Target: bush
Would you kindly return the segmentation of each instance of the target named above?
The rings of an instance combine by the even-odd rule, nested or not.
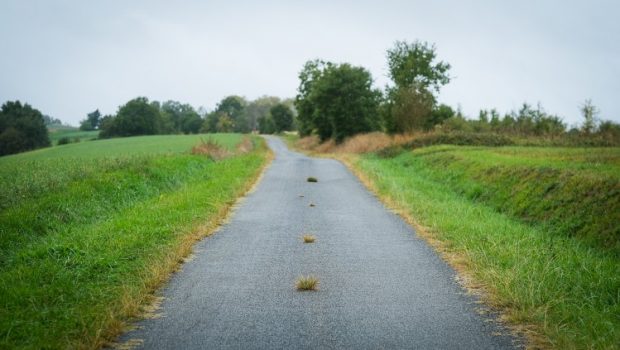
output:
[[[442,144],[457,145],[482,146],[505,146],[515,144],[515,142],[510,138],[504,135],[489,133],[461,132],[450,132],[448,133],[442,132],[437,133],[423,134],[404,144],[403,148],[416,148]]]
[[[71,139],[70,138],[65,136],[66,137],[62,137],[58,140],[57,145],[63,145],[71,143]]]
[[[45,124],[44,118],[41,112],[27,104],[22,104],[18,101],[9,101],[2,105],[0,112],[0,156],[17,153],[44,147],[50,146],[51,144],[47,128]]]

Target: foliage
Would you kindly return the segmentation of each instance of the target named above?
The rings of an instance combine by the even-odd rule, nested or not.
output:
[[[128,102],[119,108],[116,116],[103,118],[100,127],[101,128],[100,137],[104,138],[143,135],[152,135],[160,133],[161,127],[161,116],[159,110],[156,105],[151,104],[146,97],[138,97]]]
[[[260,133],[263,134],[272,134],[276,132],[276,127],[273,118],[272,119],[270,115],[265,115],[267,116],[263,116],[258,119],[258,128]]]
[[[293,129],[294,114],[290,107],[282,103],[278,103],[270,109],[270,115],[273,120],[274,127],[274,131],[278,133],[285,131],[289,131]]]
[[[265,119],[269,117],[270,111],[272,107],[282,102],[279,97],[271,96],[263,96],[249,102],[246,107],[246,113],[249,125],[251,130],[261,130],[260,132],[269,134],[274,132],[273,131],[267,132],[262,131],[260,125],[260,119]],[[263,124],[263,131],[265,127]]]
[[[161,134],[169,134],[176,133],[193,134],[198,133],[203,122],[202,118],[200,116],[190,104],[182,104],[179,102],[170,100],[163,103],[160,108],[162,121],[161,130]]]
[[[379,91],[372,89],[372,78],[369,72],[361,67],[356,67],[346,63],[342,64],[325,63],[320,61],[308,61],[300,74],[300,84],[295,104],[298,111],[299,130],[301,134],[306,134],[315,129],[322,142],[332,137],[338,142],[343,141],[345,137],[377,129],[379,125],[377,118],[380,95]]]
[[[202,156],[189,154],[189,150],[200,138],[196,136],[146,136],[73,144],[0,159],[0,196],[4,196],[7,189],[13,194],[10,201],[0,200],[0,348],[100,348],[106,340],[112,341],[127,319],[138,315],[140,303],[148,302],[148,296],[186,253],[193,240],[203,237],[205,224],[213,225],[227,206],[248,187],[265,161],[264,149],[216,162]],[[239,135],[214,135],[220,144],[232,148],[241,140]]]
[[[492,149],[437,146],[400,154],[397,158],[384,159],[371,155],[362,156],[355,166],[372,179],[380,194],[388,197],[426,228],[419,230],[434,242],[442,241],[440,250],[459,258],[456,263],[461,269],[465,266],[478,285],[483,285],[490,302],[506,311],[509,320],[519,324],[532,324],[543,343],[555,348],[614,348],[620,338],[620,325],[618,320],[620,279],[618,272],[618,256],[613,253],[618,228],[619,158],[618,149],[599,149],[595,150],[505,147]]]
[[[434,108],[434,96],[427,90],[418,86],[412,86],[410,87],[403,87],[390,91],[390,97],[388,118],[385,122],[387,130],[391,132],[410,133],[419,130],[428,129],[428,125],[432,123],[431,119]]]
[[[513,111],[504,115],[502,119],[496,110],[481,110],[477,120],[469,120],[460,115],[456,115],[451,118],[446,119],[439,128],[446,131],[490,132],[521,136],[555,136],[560,135],[565,132],[565,125],[560,117],[546,113],[539,103],[535,109],[527,103],[523,103],[522,107],[517,111]]]
[[[61,120],[56,118],[54,118],[48,115],[43,115],[43,119],[45,124],[48,128],[59,127],[63,127],[63,124]]]
[[[387,50],[387,55],[389,71],[389,76],[392,80],[397,88],[408,88],[415,86],[425,90],[432,90],[439,92],[440,87],[448,83],[450,79],[448,72],[451,66],[443,61],[435,62],[436,58],[435,46],[424,42],[416,41],[409,43],[402,41],[397,41],[392,49]]]
[[[81,121],[79,129],[83,131],[90,131],[98,129],[100,124],[101,114],[98,109],[93,112],[87,114],[87,118]]]
[[[49,134],[52,144],[58,145],[60,139],[65,138],[78,142],[86,140],[94,140],[98,138],[99,132],[98,130],[88,131],[82,131],[77,128],[71,127],[64,127],[62,128],[49,130]]]
[[[581,107],[581,112],[584,118],[584,122],[582,128],[583,132],[587,134],[591,133],[595,130],[596,126],[596,119],[595,119],[599,112],[597,107],[593,105],[591,100],[587,99]]]
[[[451,81],[448,73],[450,65],[442,61],[436,62],[435,46],[425,42],[415,41],[411,43],[397,41],[392,49],[387,50],[389,75],[395,85],[387,89],[384,110],[385,126],[387,131],[394,133],[411,132],[415,130],[429,130],[437,124],[437,117],[441,118],[442,114],[433,113],[436,99],[433,92],[438,93],[441,87]],[[443,112],[449,112],[444,108]]]
[[[47,128],[42,113],[36,109],[27,104],[22,105],[20,101],[6,101],[0,110],[0,156],[22,152],[39,148],[46,147],[51,145]]]

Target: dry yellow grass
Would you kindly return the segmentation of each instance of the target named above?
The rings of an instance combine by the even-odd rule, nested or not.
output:
[[[303,236],[303,242],[306,243],[314,243],[316,239],[316,237],[314,235],[306,234],[304,235]]]
[[[295,285],[297,289],[297,290],[304,291],[314,291],[318,289],[319,279],[314,276],[311,275],[307,276],[303,276],[303,275],[297,278]]]
[[[232,153],[222,146],[216,141],[210,138],[206,139],[208,140],[201,139],[200,143],[194,146],[191,151],[192,154],[205,155],[215,160],[220,160],[228,157],[232,155]]]
[[[357,154],[373,152],[392,146],[402,145],[412,140],[419,135],[415,134],[406,134],[390,135],[380,132],[371,132],[373,133],[361,134],[348,138],[342,143],[338,145],[332,139],[320,144],[319,138],[315,135],[302,138],[295,143],[296,148],[301,150],[315,153],[350,154]]]

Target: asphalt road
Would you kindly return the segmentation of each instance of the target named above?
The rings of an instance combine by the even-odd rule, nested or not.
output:
[[[234,213],[230,222],[214,235],[197,244],[195,258],[185,264],[161,292],[165,298],[161,310],[162,317],[140,321],[138,329],[121,336],[120,342],[130,341],[148,349],[266,349],[299,348],[376,349],[385,348],[448,349],[513,349],[516,341],[500,325],[477,312],[479,305],[454,281],[455,273],[399,217],[389,211],[337,160],[311,158],[289,151],[280,139],[267,138],[276,157],[254,192],[248,195]],[[319,291],[299,293],[294,286],[296,277],[312,273],[320,279]],[[313,233],[317,239],[314,244],[302,244],[302,233]],[[306,182],[308,176],[318,177],[318,183]]]

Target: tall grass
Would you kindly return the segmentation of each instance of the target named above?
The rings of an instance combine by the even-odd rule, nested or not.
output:
[[[167,276],[190,250],[193,242],[211,231],[237,197],[250,186],[266,159],[264,145],[252,151],[217,161],[207,157],[189,154],[191,146],[199,138],[190,139],[184,136],[156,136],[157,143],[148,137],[140,138],[109,140],[107,152],[93,149],[100,141],[69,145],[80,146],[61,153],[53,148],[35,155],[29,153],[0,161],[0,188],[10,190],[16,182],[19,188],[11,193],[16,197],[0,207],[0,348],[91,348],[100,346],[120,332],[129,318],[140,313],[140,306],[152,299],[151,293]],[[217,135],[218,142],[233,150],[242,139],[237,135]],[[175,153],[161,150],[176,149]]]
[[[617,196],[607,191],[618,189],[618,149],[592,150],[505,148],[493,149],[437,146],[387,159],[371,154],[357,158],[353,166],[368,178],[380,194],[416,221],[432,241],[437,241],[456,266],[470,276],[487,291],[487,301],[502,310],[509,321],[525,330],[534,346],[549,346],[560,349],[615,348],[620,342],[620,264],[614,248],[605,245],[606,238],[594,243],[586,237],[572,234],[571,230],[559,231],[546,221],[553,222],[553,217],[564,210],[597,233],[598,223],[608,222],[611,235],[617,235]],[[557,197],[539,190],[548,186],[552,178],[562,190]],[[584,187],[590,186],[591,193],[597,200],[591,203],[579,197]],[[591,205],[609,210],[589,212]],[[555,175],[539,179],[540,171]],[[562,193],[572,199],[564,203]],[[525,169],[529,169],[529,176],[523,176]]]

